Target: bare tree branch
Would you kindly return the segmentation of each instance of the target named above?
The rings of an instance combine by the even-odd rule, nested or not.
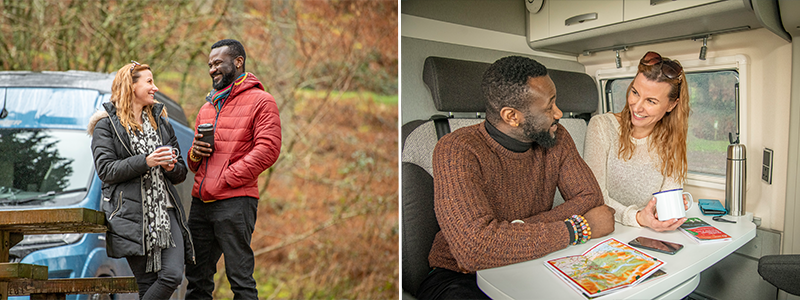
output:
[[[364,213],[352,212],[343,215],[339,217],[335,217],[330,219],[303,233],[295,235],[285,239],[278,244],[256,250],[254,250],[254,256],[258,256],[264,254],[277,250],[296,243],[304,240],[308,238],[318,232],[335,225],[341,223],[346,220],[358,216],[366,214]]]

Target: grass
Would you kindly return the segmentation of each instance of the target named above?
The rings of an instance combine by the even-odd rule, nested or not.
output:
[[[353,100],[351,99],[365,100],[369,99],[377,103],[380,103],[392,105],[396,105],[398,102],[398,94],[390,95],[381,95],[370,92],[350,91],[346,92],[335,92],[331,95],[334,97],[340,97],[344,100]],[[306,90],[301,90],[299,94],[306,97],[324,97],[326,91]]]
[[[721,141],[714,141],[697,138],[693,134],[689,134],[687,144],[687,152],[706,152],[710,153],[717,152],[726,152],[729,142],[720,140]]]
[[[727,155],[727,151],[728,141],[712,141],[699,138],[690,133],[688,137],[687,146],[687,154],[689,162],[690,171],[711,174],[725,174],[725,163]]]

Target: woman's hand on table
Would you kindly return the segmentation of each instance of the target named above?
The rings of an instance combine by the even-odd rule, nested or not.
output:
[[[650,200],[645,208],[637,212],[636,219],[639,224],[644,227],[648,227],[659,232],[675,230],[686,221],[686,218],[671,219],[664,221],[659,221],[657,216],[656,207],[656,199],[654,198]],[[688,204],[687,203],[684,197],[684,205]]]

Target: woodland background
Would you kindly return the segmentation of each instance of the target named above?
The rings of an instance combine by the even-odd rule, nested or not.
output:
[[[256,75],[275,98],[281,112],[283,143],[280,158],[273,167],[261,175],[259,213],[252,245],[256,253],[256,277],[260,298],[326,298],[385,299],[398,297],[398,159],[397,154],[398,30],[397,1],[383,0],[313,0],[299,1],[277,0],[152,0],[2,0],[0,22],[0,66],[4,70],[82,70],[111,73],[133,60],[151,65],[159,91],[181,103],[191,124],[211,87],[207,64],[209,48],[217,39],[232,38],[241,41],[247,52],[246,70]],[[215,299],[232,298],[220,259]]]

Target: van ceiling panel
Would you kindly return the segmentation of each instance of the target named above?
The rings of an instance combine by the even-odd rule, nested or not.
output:
[[[523,0],[438,0],[434,1],[426,0],[402,0],[401,5],[402,14],[411,15],[451,23],[524,36],[526,20],[528,14]]]

